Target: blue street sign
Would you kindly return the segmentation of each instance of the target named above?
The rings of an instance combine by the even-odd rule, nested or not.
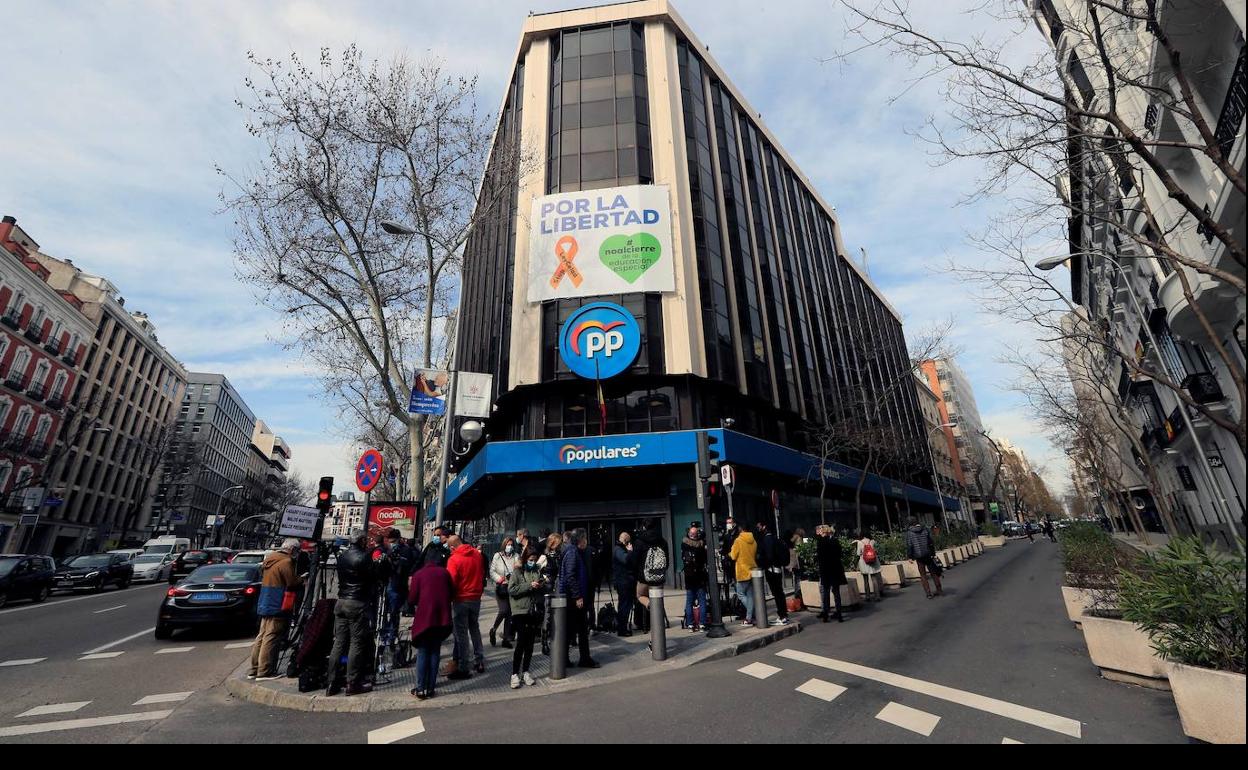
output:
[[[356,471],[357,479],[357,487],[363,492],[370,492],[380,480],[382,473],[383,465],[381,453],[374,449],[370,449],[363,454],[357,463]]]
[[[565,323],[561,331],[559,349],[561,358],[572,372],[586,379],[607,379],[626,371],[639,354],[641,341],[640,329],[633,315],[623,307],[613,303],[600,302],[587,305],[575,312]]]
[[[53,497],[49,497],[45,499],[44,504],[49,507],[55,507],[63,505],[64,502],[63,499]]]

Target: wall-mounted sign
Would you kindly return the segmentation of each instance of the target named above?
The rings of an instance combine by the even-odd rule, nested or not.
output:
[[[486,419],[490,417],[492,408],[492,375],[483,373],[457,372],[455,387],[455,416]]]
[[[449,373],[444,370],[417,369],[415,373],[409,404],[409,413],[432,415],[441,415],[445,413],[447,392],[449,381]]]
[[[638,185],[542,196],[533,201],[530,224],[530,261],[528,301],[537,302],[553,299],[644,292],[670,292],[675,290],[670,194],[667,185]]]
[[[634,317],[622,306],[611,303],[592,303],[577,310],[565,323],[560,333],[559,351],[562,359],[571,371],[582,377],[590,379],[606,379],[622,373],[634,362],[640,350],[641,336],[639,327]]]
[[[305,539],[310,539],[314,537],[319,516],[319,511],[315,508],[301,506],[289,505],[284,509],[277,535],[284,537],[295,537]]]

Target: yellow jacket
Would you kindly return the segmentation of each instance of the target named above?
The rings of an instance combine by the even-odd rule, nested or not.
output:
[[[747,581],[751,579],[751,571],[757,567],[756,559],[757,547],[753,534],[744,530],[735,540],[729,556],[735,562],[735,576],[737,581]]]

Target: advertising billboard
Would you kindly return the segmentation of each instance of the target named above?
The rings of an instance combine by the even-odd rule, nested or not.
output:
[[[418,512],[416,504],[380,502],[371,504],[369,511],[369,519],[367,526],[370,536],[376,536],[380,539],[388,529],[394,528],[398,529],[402,537],[411,540],[415,535]]]

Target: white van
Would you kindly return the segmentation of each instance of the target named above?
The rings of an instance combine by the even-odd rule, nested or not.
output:
[[[131,562],[139,556],[144,555],[144,549],[119,549],[117,550],[108,551],[109,554],[121,555]]]
[[[189,538],[180,538],[172,536],[163,536],[158,538],[151,539],[145,542],[143,550],[145,555],[158,555],[177,554],[191,550],[191,544]]]

